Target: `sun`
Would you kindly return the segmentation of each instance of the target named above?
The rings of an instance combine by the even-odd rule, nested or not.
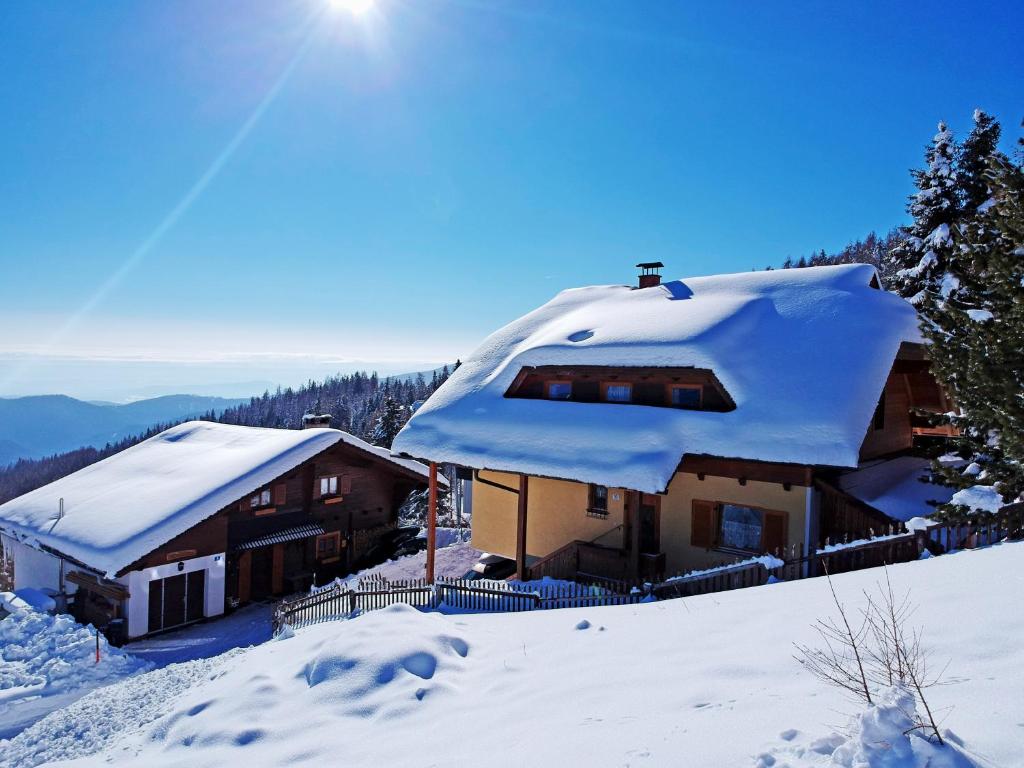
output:
[[[340,10],[344,10],[356,17],[361,17],[366,15],[374,8],[375,0],[330,0],[330,3],[333,8]]]

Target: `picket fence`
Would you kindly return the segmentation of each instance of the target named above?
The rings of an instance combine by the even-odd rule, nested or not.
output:
[[[648,600],[664,600],[758,586],[778,581],[791,581],[916,560],[926,551],[935,556],[954,550],[988,546],[1021,534],[1019,520],[995,519],[976,525],[934,525],[924,530],[877,532],[869,529],[862,537],[848,537],[842,542],[825,541],[813,555],[803,555],[800,549],[774,553],[779,566],[766,567],[763,561],[752,560],[720,566],[653,582],[597,579],[590,583],[555,581],[529,583],[439,578],[432,584],[424,580],[388,580],[378,577],[367,577],[348,583],[340,582],[307,595],[279,602],[274,611],[273,628],[275,635],[286,625],[295,628],[328,620],[341,619],[401,603],[425,610],[480,612],[512,612],[611,605],[633,604]]]

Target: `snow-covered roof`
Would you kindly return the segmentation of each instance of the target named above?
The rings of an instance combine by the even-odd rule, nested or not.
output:
[[[873,287],[875,268],[857,264],[688,278],[641,290],[619,285],[565,290],[545,305],[493,333],[420,409],[394,441],[393,451],[461,465],[578,480],[650,492],[664,491],[685,453],[810,465],[857,466],[860,445],[901,343],[921,341],[914,309],[901,298]],[[737,405],[731,412],[688,411],[644,406],[508,398],[504,395],[524,365],[694,367],[713,371]]]
[[[387,449],[375,447],[344,432],[327,428],[296,430],[259,428],[195,421],[178,425],[123,451],[0,506],[0,529],[34,546],[46,546],[111,576],[239,498],[256,490],[310,458],[336,444],[343,442],[426,478],[428,468],[416,461],[393,458]],[[64,517],[57,519],[61,498],[64,505]]]
[[[838,482],[840,489],[894,519],[905,522],[917,517],[928,517],[934,513],[935,507],[927,502],[947,503],[953,495],[954,489],[948,487],[926,482],[931,464],[929,459],[911,456],[903,456],[892,459],[867,462],[857,470],[842,475]]]

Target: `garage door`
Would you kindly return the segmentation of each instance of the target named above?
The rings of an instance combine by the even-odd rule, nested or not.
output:
[[[151,581],[149,587],[149,618],[148,631],[153,632],[177,626],[202,618],[204,614],[205,570],[200,570]]]

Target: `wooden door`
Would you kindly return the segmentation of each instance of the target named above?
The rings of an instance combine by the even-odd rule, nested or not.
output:
[[[273,588],[272,578],[273,574],[273,560],[272,547],[261,547],[251,551],[251,599],[256,600],[261,600],[272,595]]]
[[[238,581],[237,596],[241,604],[248,603],[251,599],[252,556],[250,550],[245,550],[238,558],[237,564],[238,576]]]
[[[641,553],[650,554],[656,554],[660,552],[660,496],[643,493],[640,500],[639,511],[639,523],[640,527],[639,538],[639,549]]]
[[[272,567],[271,590],[273,594],[278,595],[284,593],[285,549],[285,544],[275,544],[272,548]]]
[[[186,623],[186,574],[180,574],[161,580],[164,582],[163,589],[163,628],[172,627]]]
[[[187,595],[186,604],[186,621],[194,621],[202,618],[205,614],[204,610],[205,598],[205,570],[199,570],[187,573],[186,588]]]

